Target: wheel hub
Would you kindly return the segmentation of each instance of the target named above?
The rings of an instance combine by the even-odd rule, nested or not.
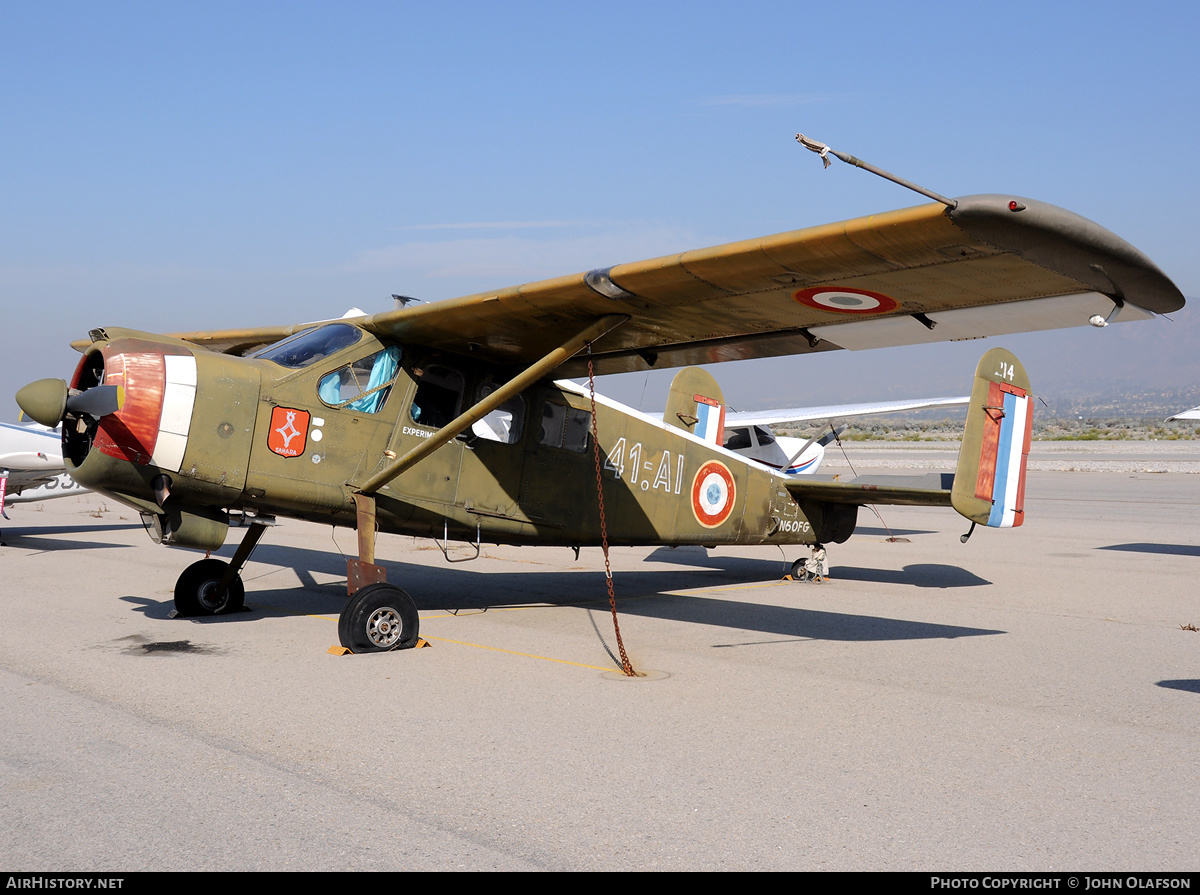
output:
[[[221,592],[218,589],[219,581],[214,579],[206,582],[199,587],[197,595],[198,601],[205,609],[211,612],[217,612],[223,607],[224,603]]]
[[[383,607],[372,613],[368,619],[366,626],[366,632],[368,637],[375,646],[384,649],[390,648],[399,642],[404,624],[396,610],[389,607]]]

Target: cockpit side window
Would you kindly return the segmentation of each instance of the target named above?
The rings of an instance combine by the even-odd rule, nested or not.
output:
[[[723,447],[729,450],[735,450],[753,447],[748,428],[733,428],[731,429],[726,429]]]
[[[302,332],[252,353],[249,357],[271,361],[286,367],[298,369],[306,367],[319,360],[354,344],[361,339],[363,332],[356,327],[345,324],[330,324]]]
[[[754,426],[753,428],[759,447],[776,442],[775,436],[766,428],[759,426]]]
[[[399,347],[392,347],[352,362],[323,376],[318,386],[318,394],[323,402],[332,407],[370,414],[378,412],[383,406],[397,377],[401,353]]]
[[[432,365],[425,369],[415,394],[411,412],[413,422],[436,429],[445,426],[459,415],[465,383],[462,374],[454,370],[436,365]]]

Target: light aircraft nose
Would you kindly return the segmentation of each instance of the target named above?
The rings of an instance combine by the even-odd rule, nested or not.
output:
[[[64,380],[51,378],[36,381],[21,388],[16,395],[16,401],[26,415],[43,426],[56,427],[68,411],[99,418],[120,410],[124,403],[124,389],[119,385],[101,386],[72,394]]]

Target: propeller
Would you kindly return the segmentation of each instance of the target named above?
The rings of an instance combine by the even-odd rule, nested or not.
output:
[[[66,382],[61,379],[42,379],[24,386],[17,392],[16,401],[26,415],[40,424],[51,427],[57,426],[68,412],[76,414],[85,414],[97,419],[120,410],[124,404],[125,395],[123,385],[102,385],[80,392],[69,389]]]

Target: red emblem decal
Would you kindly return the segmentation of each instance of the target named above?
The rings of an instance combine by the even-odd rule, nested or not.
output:
[[[889,312],[899,307],[899,302],[884,294],[858,289],[826,286],[805,289],[794,293],[793,297],[797,302],[820,310],[851,314],[879,314]]]
[[[277,454],[287,457],[299,456],[305,449],[310,416],[307,411],[283,407],[273,408],[268,439],[268,448]]]
[[[692,506],[695,517],[700,524],[707,528],[716,528],[730,516],[735,503],[736,491],[734,477],[723,463],[714,460],[704,463],[697,472],[692,485]]]

